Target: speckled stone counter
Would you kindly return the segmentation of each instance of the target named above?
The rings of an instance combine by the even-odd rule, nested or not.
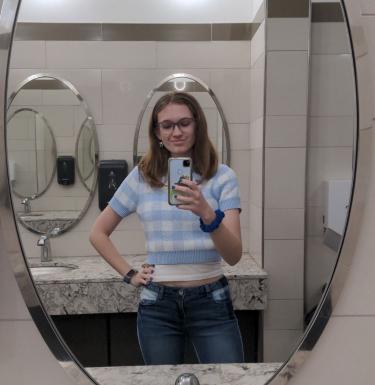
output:
[[[247,363],[243,364],[227,364],[185,365],[171,366],[167,365],[159,366],[143,366],[113,367],[85,368],[88,372],[96,381],[102,385],[174,385],[177,377],[183,373],[194,373],[197,377],[201,385],[264,385],[274,375],[281,365],[280,363]]]
[[[74,257],[54,258],[55,262],[75,265],[79,268],[68,271],[62,271],[46,274],[32,274],[42,300],[49,315],[114,313],[121,312],[137,312],[138,294],[140,289],[123,283],[121,277],[100,257],[94,256],[92,257]],[[249,256],[244,256],[236,266],[229,266],[223,262],[224,274],[228,277],[234,308],[238,310],[264,310],[267,303],[267,273],[257,265],[255,261]],[[131,265],[138,269],[143,262],[145,256],[126,256]],[[37,260],[30,260],[30,264],[37,262]]]

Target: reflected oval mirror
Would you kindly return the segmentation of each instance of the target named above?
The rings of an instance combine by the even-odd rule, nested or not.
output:
[[[52,130],[46,118],[39,112],[32,108],[18,108],[10,116],[7,122],[7,139],[9,159],[10,180],[12,189],[15,195],[25,201],[24,205],[28,204],[28,200],[39,198],[48,188],[51,183],[56,171],[56,164],[55,160],[57,155],[55,138]]]
[[[244,255],[239,265],[225,268],[243,337],[246,363],[210,367],[210,374],[222,371],[244,382],[251,382],[251,376],[265,384],[298,346],[310,351],[319,336],[311,336],[301,345],[305,330],[311,326],[335,266],[344,234],[356,161],[357,131],[356,93],[350,39],[340,3],[291,2],[281,10],[276,1],[249,1],[227,8],[200,5],[189,15],[181,2],[169,2],[175,13],[169,13],[167,19],[148,3],[138,14],[138,24],[124,17],[119,24],[114,14],[104,23],[99,11],[93,3],[92,13],[100,15],[88,33],[88,25],[67,19],[45,23],[28,23],[20,15],[9,76],[13,86],[34,68],[26,53],[35,48],[42,58],[40,68],[46,63],[52,71],[63,74],[79,85],[101,126],[100,144],[105,158],[130,160],[142,154],[147,144],[142,133],[147,110],[152,104],[147,95],[165,92],[170,88],[192,86],[195,94],[204,81],[217,94],[223,114],[216,108],[212,125],[215,131],[227,122],[230,138],[231,166],[239,177],[242,204],[241,223]],[[169,380],[175,373],[176,367],[138,369],[143,363],[137,340],[135,322],[139,291],[122,283],[122,278],[93,251],[88,242],[90,226],[100,210],[93,204],[87,214],[87,220],[79,230],[69,232],[69,251],[65,242],[55,243],[55,265],[34,275],[34,281],[44,307],[75,356],[98,382],[116,384],[116,377],[127,383],[163,376]],[[96,179],[91,167],[95,145],[83,115],[75,127],[80,137],[60,146],[53,118],[46,115],[47,105],[41,110],[48,119],[56,137],[58,155],[73,155],[65,151],[74,149],[81,180],[92,186]],[[144,238],[140,222],[133,216],[122,222],[114,235],[120,252],[135,268],[139,267],[145,257]],[[197,362],[192,345],[187,345],[185,364],[177,370],[194,371],[199,379],[206,374],[207,367],[188,366]],[[27,237],[21,238],[27,256],[37,257],[35,240]],[[124,3],[121,15],[134,15],[138,8]],[[321,332],[330,314],[328,297],[325,316],[317,328]],[[59,198],[70,203],[71,196],[65,188]],[[25,89],[24,100],[35,102],[41,95],[29,97]],[[135,151],[131,146],[138,126],[139,134]],[[23,209],[13,195],[15,211]],[[165,76],[180,73],[178,80]],[[228,12],[229,8],[237,12],[235,17]],[[63,41],[68,32],[72,41]],[[82,335],[81,330],[87,331],[89,339]],[[230,143],[222,133],[226,147]],[[155,83],[163,88],[154,91]],[[37,198],[30,205],[37,207]],[[213,108],[212,99],[207,105]]]
[[[87,210],[93,198],[97,177],[98,143],[94,121],[85,102],[74,86],[64,79],[48,74],[41,73],[30,76],[18,84],[9,99],[7,129],[8,164],[12,180],[13,203],[19,222],[30,231],[40,234],[48,234],[48,237],[64,233],[78,223]],[[75,178],[76,170],[79,178]]]
[[[141,157],[146,153],[149,145],[148,140],[148,126],[154,104],[166,93],[171,92],[185,92],[191,94],[201,105],[207,121],[209,138],[217,150],[219,162],[230,165],[230,135],[227,122],[222,108],[215,93],[201,80],[190,74],[178,73],[171,75],[164,79],[153,89],[149,93],[141,110],[139,115],[135,132],[133,148],[133,164],[136,165]]]

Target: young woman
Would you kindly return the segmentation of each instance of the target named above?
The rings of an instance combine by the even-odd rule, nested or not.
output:
[[[206,120],[201,107],[194,97],[186,93],[168,93],[160,98],[153,110],[149,126],[150,149],[119,187],[106,209],[100,214],[93,226],[90,237],[92,244],[108,263],[124,277],[124,281],[135,286],[143,286],[141,293],[137,319],[138,338],[145,364],[181,364],[183,360],[185,337],[193,344],[199,363],[243,362],[243,346],[237,320],[234,314],[226,279],[223,275],[221,264],[222,259],[232,266],[241,259],[242,247],[240,231],[240,204],[238,184],[235,173],[226,165],[218,165],[217,154],[208,137]],[[134,270],[119,253],[109,237],[121,219],[133,212],[137,213],[144,226],[147,246],[147,260],[140,271]],[[191,157],[193,169],[193,181],[183,179],[184,184],[176,187],[179,204],[175,206],[168,205],[167,176],[168,161],[169,157]]]

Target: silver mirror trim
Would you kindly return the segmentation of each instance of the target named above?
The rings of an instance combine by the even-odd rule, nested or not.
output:
[[[10,197],[9,183],[5,147],[5,118],[8,69],[9,57],[12,44],[12,38],[20,0],[3,0],[0,16],[0,76],[2,80],[0,84],[1,91],[0,96],[3,107],[0,112],[1,117],[0,122],[0,229],[4,244],[0,251],[1,258],[8,258],[11,262],[19,288],[34,321],[49,348],[61,365],[76,384],[84,385],[89,384],[97,384],[74,357],[58,332],[42,305],[29,271],[26,265],[20,241]],[[365,191],[365,185],[356,180],[356,174],[365,173],[366,162],[359,162],[353,176],[354,186],[352,192],[347,225],[340,250],[340,255],[337,261],[333,275],[320,303],[318,310],[299,344],[298,348],[276,374],[267,384],[276,385],[286,384],[295,374],[309,354],[322,331],[318,326],[318,320],[329,320],[330,310],[326,315],[324,307],[329,303],[332,308],[336,305],[339,293],[342,291],[347,273],[347,267],[353,257],[353,247],[358,241],[359,235],[357,223],[363,214],[361,210],[361,198]],[[353,60],[356,83],[357,103],[357,130],[359,126],[359,116],[360,112],[358,102],[359,93],[365,92],[358,85],[357,70],[366,81],[370,81],[369,67],[357,66],[357,62],[361,56],[354,56]],[[349,27],[350,40],[353,52],[360,52],[363,41],[353,41]],[[311,350],[305,350],[306,341],[308,337],[312,339]],[[348,23],[347,10],[342,0],[345,18]],[[360,137],[358,137],[355,145],[357,149]]]
[[[133,144],[133,167],[137,166],[138,150],[138,141],[143,117],[149,103],[152,97],[159,89],[163,85],[169,81],[175,79],[181,78],[183,77],[194,81],[200,85],[210,95],[214,102],[219,112],[222,121],[223,129],[225,140],[225,151],[222,150],[223,154],[223,163],[230,165],[231,158],[230,149],[230,141],[229,130],[227,122],[221,105],[218,99],[211,88],[200,79],[190,74],[184,73],[176,73],[166,77],[155,86],[148,94],[138,117],[136,127]]]

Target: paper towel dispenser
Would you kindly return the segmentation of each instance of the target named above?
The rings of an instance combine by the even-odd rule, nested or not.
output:
[[[103,160],[99,162],[98,181],[98,191],[99,209],[102,210],[105,208],[117,189],[128,174],[128,163],[124,160]]]

